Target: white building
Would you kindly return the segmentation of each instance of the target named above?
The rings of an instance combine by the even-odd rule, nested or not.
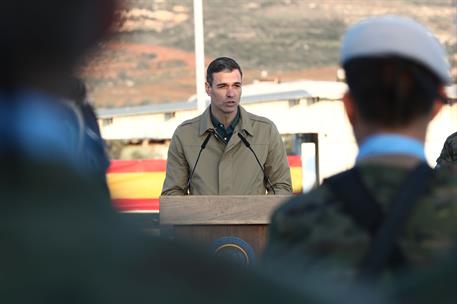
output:
[[[346,90],[346,85],[342,82],[316,81],[295,81],[281,83],[261,82],[243,86],[243,92],[241,104],[247,111],[269,118],[276,124],[280,133],[288,140],[289,150],[299,153],[298,144],[303,137],[296,135],[314,133],[318,142],[318,165],[321,179],[352,166],[357,152],[357,148],[349,122],[345,115],[341,98]],[[177,126],[184,121],[200,114],[197,110],[197,104],[194,97],[190,101],[183,102],[98,110],[99,120],[102,136],[107,140],[146,140],[165,141],[162,157],[166,157],[167,144]],[[427,134],[426,143],[426,154],[428,162],[433,166],[441,150],[446,137],[457,130],[457,105],[445,105],[441,113],[432,121]],[[455,86],[447,88],[449,97],[455,100],[457,96]]]

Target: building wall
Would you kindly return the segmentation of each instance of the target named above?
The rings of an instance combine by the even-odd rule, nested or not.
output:
[[[272,120],[277,126],[280,134],[317,133],[319,142],[319,167],[321,180],[326,177],[351,167],[357,154],[357,147],[350,124],[344,113],[343,103],[336,101],[322,101],[310,103],[306,100],[291,102],[284,100],[272,102],[249,104],[245,106],[246,110],[258,115],[264,116]],[[178,125],[183,121],[199,115],[197,110],[176,112],[172,118],[166,119],[165,113],[139,115],[124,117],[114,117],[111,125],[105,126],[101,125],[102,135],[107,139],[139,139],[143,138],[162,139],[169,139]],[[446,105],[430,125],[426,139],[426,154],[429,164],[433,166],[441,150],[446,137],[457,130],[457,105]],[[159,149],[164,157],[168,141],[155,144],[165,146]]]

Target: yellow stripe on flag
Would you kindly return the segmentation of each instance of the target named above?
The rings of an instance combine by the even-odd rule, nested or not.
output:
[[[292,183],[293,192],[296,193],[301,193],[302,191],[302,172],[301,167],[290,167],[290,168]]]
[[[131,199],[157,198],[160,196],[165,176],[165,172],[135,172],[133,173],[109,173],[107,176],[107,180],[111,193],[112,199],[122,199],[126,198]]]

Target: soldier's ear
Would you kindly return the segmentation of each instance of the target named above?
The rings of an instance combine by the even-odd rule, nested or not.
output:
[[[356,112],[354,108],[353,98],[352,97],[349,91],[343,95],[342,101],[343,99],[344,108],[351,125],[354,125],[356,118]]]
[[[447,100],[447,95],[444,86],[440,86],[439,91],[439,98],[437,98],[434,100],[432,109],[430,119],[431,120],[439,113],[442,108],[444,102],[443,101],[443,100]]]
[[[433,105],[431,113],[430,121],[434,119],[436,115],[440,112],[443,106],[443,102],[440,100],[435,100],[433,103]]]

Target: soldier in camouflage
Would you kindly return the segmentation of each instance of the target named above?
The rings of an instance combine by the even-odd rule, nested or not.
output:
[[[448,137],[445,142],[442,150],[440,154],[440,155],[436,161],[436,168],[439,168],[444,165],[451,164],[457,162],[457,132],[455,132]]]
[[[350,28],[343,39],[341,51],[341,63],[345,71],[349,89],[343,98],[344,106],[359,147],[355,168],[329,179],[324,184],[308,193],[291,199],[274,212],[269,232],[269,241],[265,254],[265,262],[282,260],[289,261],[295,258],[294,270],[326,272],[339,282],[348,282],[362,274],[362,278],[386,278],[409,269],[425,268],[448,254],[450,245],[457,235],[457,182],[452,167],[435,172],[425,163],[424,144],[427,126],[441,108],[444,97],[444,85],[450,82],[449,66],[444,48],[426,28],[411,19],[399,16],[383,16],[367,19]]]
[[[441,303],[457,303],[457,293],[455,290],[455,286],[457,286],[457,252],[454,252],[451,256],[438,266],[426,271],[419,271],[412,273],[407,277],[400,281],[390,293],[386,302],[404,303],[425,304],[436,302]]]

